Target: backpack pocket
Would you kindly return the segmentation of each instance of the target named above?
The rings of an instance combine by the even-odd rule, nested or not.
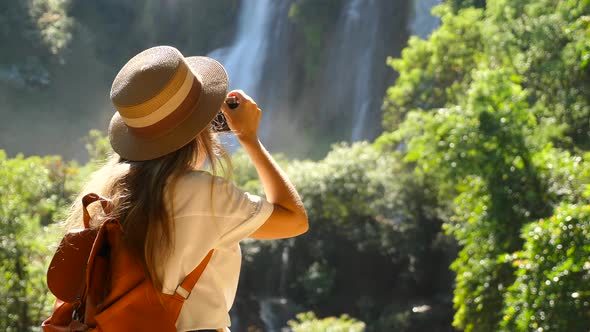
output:
[[[122,331],[149,331],[176,332],[176,320],[183,303],[183,299],[174,296],[163,294],[155,290],[152,284],[147,280],[145,280],[118,299],[111,305],[102,309],[102,311],[95,316],[98,328],[103,331],[113,332]]]

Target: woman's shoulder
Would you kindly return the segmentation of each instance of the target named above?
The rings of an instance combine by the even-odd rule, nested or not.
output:
[[[240,189],[230,181],[222,177],[217,176],[205,171],[190,171],[178,178],[174,187],[172,202],[175,215],[179,217],[194,216],[210,216],[223,217],[225,221],[232,220],[238,222],[246,220],[253,215],[261,208],[262,200],[258,195],[253,195]]]
[[[174,213],[176,216],[199,215],[207,215],[216,204],[214,202],[219,200],[224,201],[229,198],[228,191],[221,189],[231,186],[229,182],[223,178],[212,174],[206,171],[192,170],[180,176],[168,188],[167,195],[173,195],[170,197],[173,204]]]
[[[231,189],[235,186],[230,181],[222,177],[214,175],[209,172],[200,170],[191,170],[178,177],[174,186],[177,195],[185,196],[183,194],[191,194],[207,189],[207,192],[221,193]]]
[[[223,186],[233,184],[228,179],[215,175],[214,175],[207,171],[201,170],[190,170],[178,177],[177,183],[187,185],[200,185],[198,184],[208,185]]]
[[[180,183],[197,183],[206,181],[210,181],[213,179],[220,178],[217,176],[215,176],[209,172],[202,170],[191,170],[186,172],[179,176],[177,181]]]

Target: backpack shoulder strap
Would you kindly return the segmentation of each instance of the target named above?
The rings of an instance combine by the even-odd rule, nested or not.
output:
[[[209,252],[201,262],[192,272],[188,274],[185,278],[177,287],[175,293],[182,297],[184,299],[188,298],[194,287],[200,278],[205,269],[209,262],[214,252],[214,249],[211,249]]]
[[[104,212],[108,214],[112,208],[112,204],[110,200],[93,193],[89,193],[82,197],[82,202],[84,229],[69,230],[64,236],[59,246],[56,251],[47,271],[47,284],[52,293],[60,300],[69,303],[81,302],[81,299],[85,296],[86,282],[86,267],[90,258],[93,247],[99,232],[99,228],[91,228],[90,221],[91,218],[87,207],[94,202],[100,201]]]
[[[99,200],[105,213],[109,214],[112,210],[112,201],[106,198],[94,193],[89,193],[82,197],[83,213],[83,220],[85,228],[90,228],[90,220],[91,218],[88,209],[87,209],[90,204]]]

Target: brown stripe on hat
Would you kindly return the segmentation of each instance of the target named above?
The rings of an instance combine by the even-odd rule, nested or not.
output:
[[[192,75],[186,64],[182,61],[181,61],[174,75],[164,88],[156,95],[152,98],[142,103],[135,105],[121,105],[115,102],[113,102],[118,111],[126,118],[138,118],[146,116],[162,107],[166,103],[175,95],[182,86],[188,75]]]
[[[208,57],[184,57],[176,48],[168,46],[157,46],[146,50],[136,55],[125,64],[114,79],[111,89],[110,97],[117,111],[111,119],[109,127],[109,140],[114,151],[127,160],[141,161],[154,159],[177,150],[191,141],[209,125],[218,112],[227,94],[228,82],[227,74],[220,63]]]
[[[155,124],[175,111],[188,95],[192,87],[194,81],[199,81],[191,74],[187,74],[183,83],[173,96],[164,104],[159,108],[142,117],[134,118],[128,118],[121,114],[122,119],[131,127],[146,127]]]
[[[184,121],[198,105],[199,97],[201,89],[201,86],[197,80],[194,80],[193,85],[187,96],[176,110],[158,122],[152,125],[144,127],[133,127],[129,126],[130,131],[134,134],[140,137],[150,138],[154,138],[165,134],[176,127],[180,123]]]

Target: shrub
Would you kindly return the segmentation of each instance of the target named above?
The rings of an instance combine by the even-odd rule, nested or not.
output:
[[[335,317],[329,317],[321,319],[317,318],[313,312],[309,312],[305,313],[301,313],[297,315],[297,320],[292,320],[287,323],[292,329],[293,332],[361,332],[365,330],[365,323],[359,321],[344,314],[337,318]]]
[[[517,278],[513,285],[508,289],[502,325],[502,331],[588,331],[590,327],[590,205],[563,204],[556,209],[554,215],[530,224],[523,229],[522,236],[525,241],[523,250],[505,258],[510,261],[517,267]]]

